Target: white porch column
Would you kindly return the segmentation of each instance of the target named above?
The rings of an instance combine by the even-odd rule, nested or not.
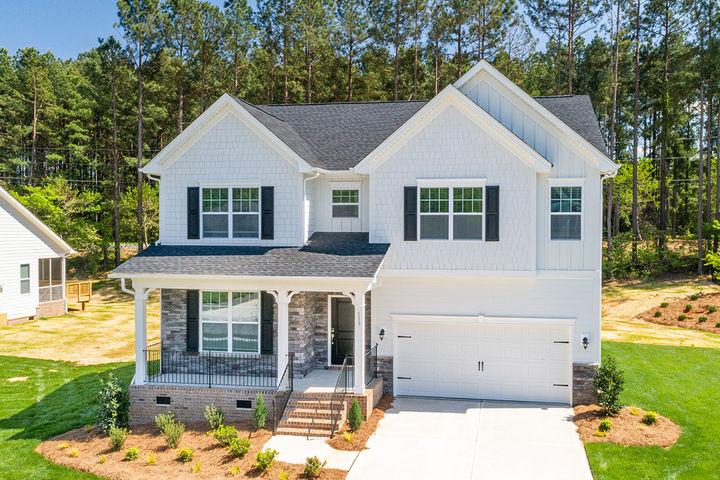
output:
[[[289,340],[289,304],[293,296],[297,292],[287,291],[279,291],[269,292],[273,295],[277,303],[278,319],[277,352],[277,379],[278,385],[281,380],[281,376],[285,369],[288,362]]]
[[[146,377],[146,365],[145,350],[147,345],[146,310],[146,303],[149,290],[144,288],[136,288],[134,294],[135,320],[135,347],[136,361],[135,374],[132,383],[136,385],[141,385],[145,383]]]
[[[354,360],[353,364],[354,374],[354,394],[364,394],[365,390],[365,295],[363,291],[356,291],[347,295],[352,299],[354,307],[355,318],[354,339]]]

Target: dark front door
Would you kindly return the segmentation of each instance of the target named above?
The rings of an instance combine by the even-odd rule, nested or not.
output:
[[[332,298],[331,305],[331,364],[336,365],[341,365],[347,355],[353,355],[354,337],[354,306],[349,298]]]

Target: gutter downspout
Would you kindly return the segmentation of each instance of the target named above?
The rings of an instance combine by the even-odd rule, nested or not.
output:
[[[301,236],[301,240],[300,245],[306,245],[308,238],[308,229],[306,223],[309,223],[309,210],[306,220],[306,211],[305,213],[306,205],[307,183],[311,180],[317,179],[320,175],[320,171],[317,169],[313,169],[314,174],[313,175],[303,179],[303,186],[302,209],[302,217]]]

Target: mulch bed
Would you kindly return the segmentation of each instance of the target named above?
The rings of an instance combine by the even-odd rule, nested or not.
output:
[[[580,438],[583,443],[598,442],[606,442],[629,446],[655,446],[670,447],[676,443],[681,433],[681,428],[670,420],[658,414],[657,418],[658,422],[653,425],[645,425],[642,421],[643,415],[646,411],[636,407],[635,411],[636,415],[631,414],[631,407],[623,407],[616,417],[609,417],[614,425],[604,438],[596,435],[599,424],[603,418],[598,405],[579,405],[574,407],[575,414],[574,421],[577,427]]]
[[[683,299],[670,302],[667,307],[663,307],[659,304],[650,309],[643,312],[636,317],[638,318],[653,323],[671,326],[675,326],[703,331],[713,333],[720,334],[720,327],[715,326],[720,320],[720,293],[715,293],[711,294],[701,295],[696,300],[692,300],[689,296]],[[718,307],[718,311],[711,313],[708,311],[710,306]],[[700,322],[698,318],[702,316],[707,317],[706,321]],[[689,303],[693,308],[685,312],[685,308]],[[680,315],[686,315],[685,320],[679,320]],[[657,311],[662,312],[659,317],[654,316]]]
[[[348,442],[344,437],[340,431],[349,431],[349,426],[346,421],[342,429],[331,439],[326,442],[332,447],[338,450],[351,451],[360,451],[365,449],[368,440],[376,430],[379,422],[385,415],[385,411],[391,407],[395,397],[385,394],[380,400],[377,405],[373,410],[370,416],[353,435],[353,442]]]
[[[236,478],[240,479],[257,478],[276,479],[281,471],[287,472],[290,479],[304,479],[303,465],[277,462],[268,473],[262,472],[252,465],[255,461],[255,456],[272,436],[271,432],[266,430],[254,431],[251,424],[235,423],[239,436],[251,439],[250,451],[241,459],[228,454],[222,445],[206,433],[209,428],[207,423],[186,424],[186,429],[179,447],[191,447],[194,452],[193,461],[180,463],[176,458],[176,449],[168,449],[162,436],[158,434],[155,425],[135,425],[121,450],[117,452],[109,450],[109,437],[103,434],[96,428],[89,432],[84,428],[72,430],[42,443],[35,450],[55,463],[114,480],[134,480],[139,479],[162,480]],[[348,472],[334,469],[323,469],[320,479],[341,480],[346,478]],[[132,447],[139,447],[140,455],[136,461],[123,461],[125,451]],[[148,465],[146,459],[150,453],[155,455],[156,465]],[[236,465],[240,467],[240,474],[234,477],[229,470]],[[202,462],[200,470],[193,473],[192,468],[198,462]],[[75,458],[69,453],[76,448],[79,453]],[[59,448],[66,443],[71,445],[67,448]],[[104,455],[105,461],[100,463]]]

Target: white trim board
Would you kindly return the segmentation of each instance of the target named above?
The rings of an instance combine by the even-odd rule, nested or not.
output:
[[[401,323],[441,323],[460,324],[522,326],[574,326],[577,321],[573,318],[558,318],[524,317],[488,316],[480,314],[478,315],[443,315],[421,314],[390,314],[394,325]]]

